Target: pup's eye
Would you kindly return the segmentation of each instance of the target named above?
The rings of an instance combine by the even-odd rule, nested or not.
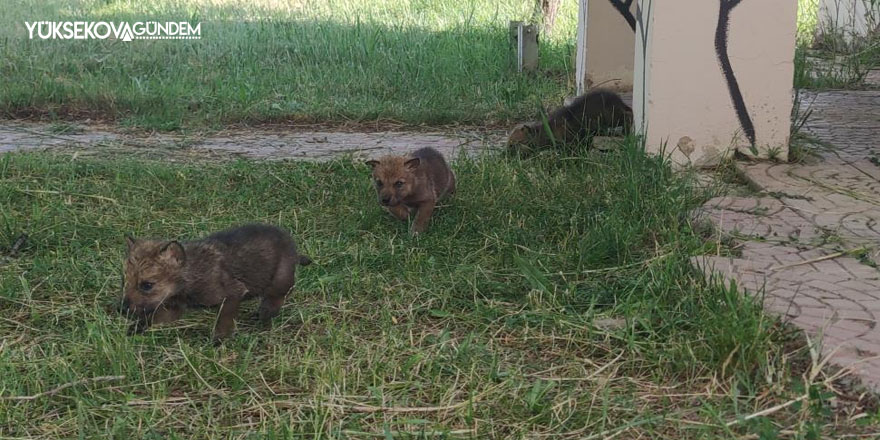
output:
[[[380,180],[376,180],[375,183],[376,186],[380,188],[384,185],[383,184]]]
[[[404,182],[402,181],[397,181],[396,183],[395,181],[394,187],[399,189],[400,187],[401,189],[404,184]]]
[[[154,283],[146,281],[143,281],[139,283],[139,289],[144,292],[150,292],[154,285]]]

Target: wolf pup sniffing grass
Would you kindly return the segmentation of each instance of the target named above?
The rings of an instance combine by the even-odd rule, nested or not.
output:
[[[372,175],[378,196],[379,203],[400,220],[408,220],[411,210],[416,210],[416,217],[411,230],[414,235],[425,231],[437,202],[444,197],[455,194],[455,176],[443,156],[433,148],[427,147],[416,150],[406,156],[386,156],[376,160],[370,160],[366,163],[372,167]]]
[[[271,325],[271,319],[277,315],[284,300],[294,284],[296,266],[311,264],[310,258],[298,253],[295,243],[288,233],[274,226],[251,224],[215,233],[201,240],[186,242],[127,238],[128,249],[125,267],[122,309],[136,319],[131,332],[141,332],[151,325],[177,320],[188,307],[201,306],[221,306],[213,334],[214,340],[218,341],[232,335],[240,301],[254,297],[260,297],[259,318],[264,327]]]
[[[555,110],[547,116],[546,127],[544,120],[520,124],[513,128],[508,137],[508,147],[526,146],[539,147],[549,146],[555,143],[566,143],[601,134],[605,130],[622,127],[625,132],[629,131],[632,124],[632,109],[624,103],[620,96],[611,91],[603,89],[597,89],[578,97],[562,107]]]

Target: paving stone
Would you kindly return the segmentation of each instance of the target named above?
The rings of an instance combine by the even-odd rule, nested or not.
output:
[[[822,353],[838,366],[852,368],[862,380],[876,391],[880,391],[880,358],[880,330],[876,322],[880,314],[880,271],[858,259],[840,254],[840,249],[864,248],[873,259],[880,256],[880,167],[876,163],[880,157],[880,91],[802,92],[803,101],[811,104],[812,114],[805,127],[808,132],[833,148],[821,152],[821,161],[809,164],[741,163],[737,165],[745,177],[768,194],[778,197],[727,197],[710,200],[702,209],[722,233],[745,232],[739,239],[754,237],[760,241],[743,243],[741,258],[691,259],[706,273],[719,272],[755,295],[763,295],[765,309],[786,317],[813,337],[823,340]],[[792,243],[779,240],[780,236],[792,237]],[[696,263],[712,261],[714,266]]]
[[[792,302],[796,303],[804,309],[814,307],[819,308],[823,308],[829,306],[824,302],[819,300],[814,297],[804,294],[802,294],[795,298],[792,298]],[[825,314],[821,314],[820,316],[825,316]],[[775,294],[772,291],[771,294]]]
[[[859,332],[862,334],[869,332],[875,328],[874,323],[870,323],[864,322],[860,323],[856,321],[850,320],[842,320],[839,322],[835,323],[834,328],[844,329],[852,331]]]
[[[824,333],[834,333],[836,341],[847,342],[856,342],[861,337],[865,335],[868,330],[857,331],[839,327],[840,326],[834,326],[826,329]]]

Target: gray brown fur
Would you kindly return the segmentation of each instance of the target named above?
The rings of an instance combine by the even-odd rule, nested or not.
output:
[[[271,325],[271,319],[278,314],[285,298],[294,285],[296,265],[309,265],[311,261],[307,256],[299,254],[294,240],[284,230],[269,225],[251,224],[215,233],[201,240],[187,242],[128,238],[128,251],[126,259],[122,308],[137,319],[132,331],[142,331],[149,325],[177,320],[188,307],[201,306],[221,306],[214,330],[215,341],[232,335],[240,301],[255,297],[260,297],[259,319],[265,326]]]
[[[372,168],[372,175],[380,204],[389,212],[400,220],[407,220],[412,212],[416,211],[416,217],[412,227],[412,233],[417,234],[425,231],[437,202],[445,197],[454,194],[456,182],[454,174],[442,155],[435,149],[426,146],[405,156],[386,156],[376,160],[366,161]]]
[[[626,132],[632,127],[632,109],[624,103],[619,95],[611,91],[603,89],[597,89],[574,99],[569,103],[555,110],[548,115],[547,122],[553,136],[552,140],[542,120],[517,125],[510,133],[508,139],[508,146],[525,145],[540,147],[552,145],[553,141],[560,143],[566,143],[580,140],[590,136],[601,134],[603,130],[620,127]]]

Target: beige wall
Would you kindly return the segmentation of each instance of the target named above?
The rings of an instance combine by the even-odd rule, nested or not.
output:
[[[581,19],[585,20],[585,36],[583,45],[579,44],[579,55],[583,64],[579,70],[579,94],[596,86],[622,91],[632,91],[633,81],[634,32],[618,11],[611,6],[610,0],[579,0],[581,4]],[[635,11],[635,1],[631,9]]]
[[[648,151],[668,154],[677,165],[713,166],[736,150],[750,156],[750,143],[737,116],[715,49],[715,35],[719,14],[719,1],[639,0],[644,12],[652,11],[648,18],[647,47],[642,48],[641,29],[637,25],[633,106],[636,128],[642,130]],[[762,157],[773,156],[783,160],[787,159],[793,92],[792,86],[797,2],[792,0],[743,1],[731,12],[728,39],[728,54],[756,135],[756,146]]]

